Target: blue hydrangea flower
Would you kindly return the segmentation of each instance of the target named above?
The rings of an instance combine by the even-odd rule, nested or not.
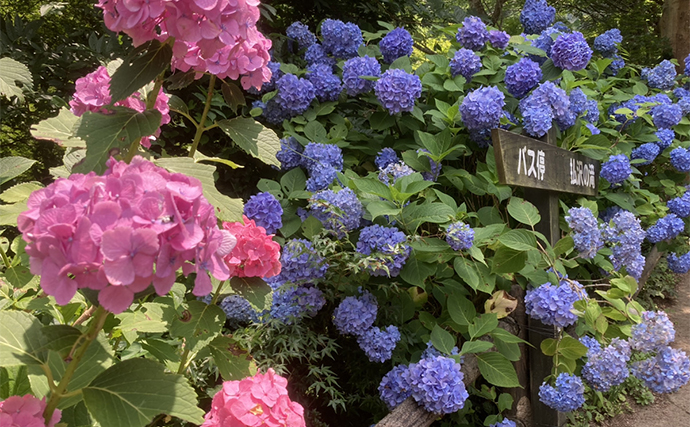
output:
[[[683,116],[682,108],[677,104],[661,104],[652,108],[650,112],[655,126],[660,129],[669,129],[678,124]]]
[[[276,157],[281,163],[281,170],[286,171],[302,165],[302,156],[303,148],[293,136],[280,140],[281,148],[276,155]]]
[[[296,21],[291,24],[286,31],[287,38],[297,41],[300,49],[304,49],[309,47],[317,42],[316,36],[311,32],[307,26],[299,21]]]
[[[331,231],[339,238],[345,237],[347,233],[358,228],[360,224],[363,214],[363,208],[361,203],[354,192],[350,188],[346,188],[336,193],[331,190],[324,190],[314,194],[310,199],[308,207],[311,209],[311,214],[316,218],[321,221],[325,228]]]
[[[525,4],[520,15],[520,21],[526,34],[538,34],[554,22],[556,12],[555,9],[547,4],[546,0],[526,0]]]
[[[377,302],[375,297],[367,291],[363,291],[360,297],[351,296],[344,299],[333,312],[333,322],[340,333],[348,335],[349,334],[358,336],[363,334],[371,328],[377,316]]]
[[[649,87],[664,90],[671,90],[675,85],[676,70],[674,65],[668,60],[663,60],[661,63],[652,69],[644,68],[640,78],[646,79]]]
[[[327,188],[337,177],[337,172],[342,171],[343,163],[342,150],[337,146],[332,144],[308,143],[303,152],[302,164],[306,167],[309,173],[309,177],[307,181],[307,190],[313,192]]]
[[[505,81],[506,87],[510,94],[517,98],[521,98],[527,94],[532,89],[539,84],[543,75],[539,64],[527,58],[522,58],[520,61],[507,67],[505,75]]]
[[[599,113],[597,100],[589,100],[582,90],[579,87],[572,90],[569,96],[571,111],[577,116],[584,114],[584,119],[589,122],[595,124],[599,121]]]
[[[378,176],[379,180],[385,184],[394,184],[399,178],[413,174],[415,171],[408,166],[402,162],[396,163],[390,163],[380,171]]]
[[[598,391],[605,392],[609,391],[611,387],[622,384],[629,375],[627,363],[631,355],[631,350],[628,342],[615,337],[609,346],[602,349],[589,350],[587,354],[588,360],[582,370],[582,375],[593,388]]]
[[[367,269],[372,276],[381,276],[396,277],[400,272],[411,252],[411,248],[407,243],[407,236],[396,228],[377,225],[372,225],[362,229],[356,247],[358,253],[369,256],[373,255],[378,259],[369,262]]]
[[[647,238],[651,243],[656,243],[674,238],[680,234],[685,228],[685,224],[683,220],[673,213],[671,213],[663,217],[658,219],[656,223],[647,230]]]
[[[528,290],[525,297],[526,310],[528,315],[533,318],[539,320],[545,324],[563,327],[573,324],[577,319],[577,315],[571,312],[574,303],[584,298],[584,289],[577,281],[572,281],[562,280],[558,286],[554,286],[548,282],[536,288]]]
[[[488,39],[492,46],[497,49],[504,49],[509,45],[510,36],[507,32],[498,30],[490,30],[489,32]]]
[[[589,129],[592,135],[597,135],[601,133],[601,131],[594,125],[590,123],[586,123],[585,126],[588,130]]]
[[[460,365],[450,358],[441,356],[422,359],[418,363],[410,365],[407,374],[411,394],[415,400],[429,412],[437,414],[447,414],[456,412],[464,407],[465,402],[469,396],[464,384]]]
[[[546,106],[542,107],[532,108],[527,108],[522,111],[524,129],[527,134],[536,137],[542,137],[552,128],[553,115],[551,109]]]
[[[640,225],[640,221],[631,212],[620,210],[613,217],[610,221],[610,225],[604,228],[603,233],[604,238],[612,247],[612,254],[610,258],[615,269],[618,270],[622,267],[625,267],[628,274],[637,279],[640,279],[645,263],[645,257],[641,255],[641,245],[647,235]]]
[[[378,169],[385,169],[388,165],[396,163],[400,160],[395,152],[392,148],[386,147],[380,151],[375,159],[375,164]]]
[[[587,259],[593,258],[596,254],[604,245],[601,235],[597,220],[590,209],[585,207],[573,208],[569,209],[568,214],[565,218],[569,226],[573,232],[572,236],[574,241],[575,248],[580,252],[580,256]]]
[[[605,71],[614,76],[616,76],[621,69],[625,66],[625,62],[621,56],[620,58],[620,56],[616,54],[612,56],[613,62],[607,67]]]
[[[551,55],[551,50],[554,43],[554,39],[564,32],[559,30],[554,27],[548,27],[542,31],[538,37],[532,41],[531,45],[535,47],[544,51],[549,58]],[[547,58],[543,56],[529,55],[530,58],[541,65],[545,62]]]
[[[516,423],[509,419],[505,418],[500,422],[498,422],[490,425],[489,427],[516,427]]]
[[[344,23],[340,20],[326,19],[321,26],[321,34],[323,38],[323,47],[326,52],[332,54],[335,58],[344,59],[348,59],[357,56],[358,49],[363,43],[363,37],[360,29],[355,23]]]
[[[413,39],[409,32],[403,28],[399,28],[392,29],[379,43],[379,47],[385,63],[390,64],[400,57],[412,55],[413,49]]]
[[[308,47],[305,53],[304,58],[308,65],[321,64],[325,64],[331,66],[331,69],[335,64],[335,59],[328,56],[327,52],[325,50],[321,44],[315,43]]]
[[[505,105],[505,96],[497,87],[491,86],[487,86],[472,91],[464,98],[459,110],[462,116],[462,121],[469,130],[481,131],[496,128],[500,125],[500,120],[503,115],[503,108]]]
[[[595,338],[588,336],[584,336],[579,339],[579,340],[582,344],[586,346],[590,352],[597,352],[601,350],[601,344]]]
[[[255,95],[266,93],[275,90],[275,84],[278,79],[283,76],[284,73],[279,69],[281,64],[277,62],[269,61],[267,66],[270,70],[272,74],[269,82],[265,82],[261,87],[261,90],[258,90],[253,86],[248,89],[248,92]]]
[[[654,133],[658,140],[654,142],[659,146],[660,152],[671,146],[672,143],[675,137],[675,132],[671,129],[661,129]]]
[[[580,377],[562,372],[556,379],[555,388],[547,383],[543,383],[540,387],[539,392],[540,401],[551,408],[561,412],[568,412],[573,411],[581,407],[585,401],[584,395],[585,387]]]
[[[281,108],[293,116],[301,114],[307,110],[315,96],[315,90],[312,83],[305,79],[299,78],[292,74],[284,74],[276,83],[276,87],[278,91],[276,95],[271,101],[275,101]]]
[[[570,110],[570,101],[564,90],[558,87],[550,81],[541,84],[527,97],[523,98],[520,102],[520,109],[523,115],[525,130],[530,136],[541,137],[552,127],[552,119],[556,119],[557,123],[561,129],[565,129],[574,123],[575,117],[574,113]]]
[[[462,250],[466,250],[472,247],[474,239],[474,230],[468,225],[461,221],[457,221],[449,225],[446,231],[446,242],[450,245],[452,249],[457,251]]]
[[[311,282],[324,277],[329,266],[325,261],[325,259],[316,252],[311,242],[303,239],[291,239],[283,246],[280,260],[282,265],[281,271],[278,277],[281,280],[295,284]]]
[[[388,360],[392,357],[392,353],[401,337],[399,330],[396,326],[391,325],[384,329],[373,327],[358,336],[357,341],[360,347],[365,353],[371,362],[377,362],[382,363]]]
[[[667,261],[669,269],[673,272],[679,274],[684,274],[690,271],[690,252],[679,256],[675,253],[669,253],[667,256]]]
[[[673,324],[666,313],[662,311],[646,311],[642,313],[642,323],[632,326],[632,335],[630,339],[631,348],[644,352],[654,351],[673,342],[675,338],[675,330]]]
[[[462,27],[458,29],[458,33],[456,35],[456,40],[463,46],[474,51],[481,50],[484,46],[489,37],[489,34],[485,25],[481,19],[475,16],[469,16],[464,19]]]
[[[562,34],[556,39],[552,47],[550,56],[556,66],[563,69],[573,71],[578,71],[584,69],[587,65],[592,55],[592,51],[581,32],[573,31],[575,32]]]
[[[390,115],[402,112],[411,112],[414,108],[416,99],[421,96],[422,86],[419,76],[408,73],[401,69],[388,69],[375,84],[374,89],[378,100],[385,109],[387,109]]]
[[[613,185],[621,183],[629,177],[632,171],[628,157],[623,154],[610,156],[608,161],[601,165],[601,169],[600,176],[604,178]]]
[[[684,218],[690,216],[690,191],[686,191],[682,196],[672,199],[667,202],[667,206],[671,212],[679,217]]]
[[[408,381],[409,373],[409,368],[405,365],[397,365],[383,377],[378,388],[381,400],[392,410],[408,398],[412,392]]]
[[[685,67],[684,69],[684,73],[686,76],[690,76],[690,53],[684,60]]]
[[[622,41],[622,36],[620,30],[616,28],[607,31],[600,35],[595,38],[594,43],[594,49],[600,53],[606,58],[612,58],[618,51],[618,46]]]
[[[659,153],[660,149],[658,145],[654,143],[645,143],[640,146],[633,149],[631,155],[631,159],[644,159],[644,162],[638,164],[640,165],[646,165],[650,164],[655,160]]]
[[[282,227],[282,216],[283,210],[278,200],[270,193],[263,192],[252,196],[244,205],[244,214],[250,219],[255,221],[258,226],[266,228],[266,234],[275,234],[278,229]]]
[[[633,374],[638,378],[644,381],[645,385],[653,391],[657,393],[670,393],[676,391],[690,381],[690,361],[687,355],[684,351],[671,348],[672,347],[665,347],[660,349],[656,356],[652,358],[633,363],[632,368]]]
[[[238,327],[243,324],[259,321],[258,314],[246,299],[238,295],[231,295],[223,299],[219,305],[225,314],[230,328],[233,329]]]
[[[680,172],[686,172],[690,171],[690,152],[686,149],[682,147],[678,147],[671,151],[670,156],[672,166]]]
[[[342,84],[340,78],[332,72],[332,68],[328,65],[324,64],[313,64],[308,67],[309,73],[307,73],[306,78],[313,84],[316,97],[320,102],[333,101],[337,101],[342,90]]]
[[[678,105],[681,109],[683,115],[690,115],[690,94],[687,95],[682,97],[678,100]]]
[[[326,302],[324,295],[317,287],[309,284],[295,286],[285,285],[278,286],[274,289],[272,306],[270,312],[270,316],[286,324],[292,324],[294,321],[306,316],[312,317],[316,315]],[[279,285],[283,282],[278,282]]]
[[[350,59],[346,61],[343,67],[343,82],[349,96],[354,96],[360,94],[369,92],[373,89],[376,82],[359,78],[362,76],[381,77],[381,67],[376,58],[365,56]]]
[[[316,164],[309,169],[309,178],[307,179],[306,186],[307,191],[314,192],[328,188],[328,187],[337,177],[338,170],[330,165]]]
[[[451,76],[454,77],[461,74],[468,82],[472,79],[472,76],[481,70],[482,65],[481,58],[471,50],[462,48],[455,53],[453,58],[450,61]]]
[[[291,117],[290,113],[277,103],[274,96],[274,98],[268,101],[268,103],[264,103],[259,100],[252,102],[252,108],[262,108],[262,115],[269,123],[276,124],[282,123],[282,121]]]

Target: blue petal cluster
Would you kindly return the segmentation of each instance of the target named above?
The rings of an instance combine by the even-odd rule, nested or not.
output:
[[[464,407],[464,403],[468,399],[469,395],[463,382],[464,375],[461,371],[461,366],[452,359],[447,357],[440,356],[422,359],[418,363],[410,365],[407,375],[412,397],[429,412],[437,414],[447,414],[456,412]]]
[[[606,68],[605,72],[609,73],[611,75],[616,76],[621,69],[625,66],[625,62],[618,54],[612,56],[613,62]]]
[[[419,76],[408,73],[401,69],[388,69],[375,84],[374,88],[378,100],[383,107],[387,109],[390,115],[402,112],[410,112],[414,109],[415,101],[421,96],[422,86]]]
[[[356,247],[357,252],[364,255],[375,255],[376,260],[370,261],[367,268],[371,275],[376,276],[384,276],[393,277],[397,276],[408,258],[412,248],[406,243],[407,237],[404,233],[393,227],[386,227],[378,225],[372,225],[362,229]]]
[[[547,4],[546,0],[526,0],[525,4],[520,15],[520,21],[526,34],[539,34],[550,25],[554,22],[556,12],[555,9]]]
[[[315,97],[315,90],[313,84],[307,80],[296,76],[292,74],[284,74],[276,83],[276,87],[278,91],[276,95],[271,101],[276,102],[284,111],[293,116],[301,114],[307,110],[311,102]]]
[[[503,115],[503,108],[505,105],[505,95],[496,87],[492,86],[488,86],[471,91],[463,100],[459,110],[462,116],[462,120],[468,130],[477,132],[484,131],[496,128],[500,125],[500,120]]]
[[[282,227],[282,216],[283,210],[278,200],[272,194],[265,192],[251,196],[244,206],[244,214],[250,219],[255,221],[256,225],[265,228],[267,234],[275,234],[278,229]]]
[[[516,427],[516,423],[513,421],[506,418],[500,422],[493,424],[492,424],[488,427]]]
[[[622,384],[629,375],[627,363],[631,355],[631,350],[628,342],[615,337],[609,346],[603,349],[589,349],[587,356],[588,360],[582,370],[582,376],[595,390],[603,392],[609,391],[611,387]]]
[[[313,84],[316,97],[320,102],[333,101],[337,101],[342,90],[342,83],[339,77],[332,72],[332,67],[325,64],[313,64],[308,67],[308,72],[306,76],[307,80]]]
[[[321,64],[325,64],[331,66],[332,69],[336,62],[334,58],[329,57],[322,45],[316,43],[308,47],[305,53],[304,58],[308,65]]]
[[[646,68],[642,70],[641,78],[646,79],[649,87],[664,90],[672,90],[675,84],[676,70],[674,65],[668,60],[663,60],[661,63],[652,69]]]
[[[486,26],[481,19],[475,16],[469,16],[464,19],[462,27],[458,29],[458,33],[456,35],[456,40],[463,46],[474,51],[477,51],[482,49],[489,38],[489,34]]]
[[[584,120],[595,125],[599,119],[598,101],[589,99],[579,87],[572,90],[569,96],[570,104],[570,109],[575,116],[583,115]]]
[[[675,338],[675,331],[674,326],[664,311],[646,311],[642,313],[642,323],[632,326],[632,334],[630,341],[632,348],[644,352],[655,351],[673,342]]]
[[[690,271],[690,253],[682,254],[684,255],[679,256],[675,253],[671,253],[667,255],[667,263],[670,270],[675,273],[680,274],[684,274]]]
[[[539,84],[543,75],[539,64],[527,58],[522,58],[520,61],[507,67],[505,75],[505,81],[506,87],[510,94],[517,98],[521,98],[527,94],[532,89]]]
[[[520,101],[520,109],[523,116],[525,130],[530,136],[540,137],[544,136],[551,127],[553,118],[562,130],[563,130],[575,123],[575,115],[570,108],[570,100],[563,89],[558,87],[553,83],[548,81],[539,85],[528,97],[524,98]]]
[[[271,72],[272,73],[270,81],[263,83],[260,90],[258,90],[253,86],[248,89],[248,92],[255,95],[261,94],[275,90],[275,84],[278,79],[283,76],[284,73],[279,69],[281,64],[277,62],[270,61],[267,65]]]
[[[556,379],[555,388],[547,383],[543,383],[540,387],[539,392],[540,401],[551,408],[561,412],[568,412],[573,411],[581,407],[585,401],[584,395],[585,387],[580,377],[562,372]]]
[[[430,152],[425,149],[417,149],[416,151],[417,155],[422,154],[428,159],[430,167],[430,171],[426,171],[422,172],[423,178],[427,181],[431,181],[435,182],[438,178],[440,174],[442,168],[442,164],[436,162],[429,157]]]
[[[656,223],[647,230],[647,238],[651,243],[656,243],[674,238],[680,234],[685,228],[685,224],[683,220],[673,213],[671,213],[663,217],[658,219]]]
[[[392,29],[379,43],[379,47],[385,63],[390,64],[400,57],[412,55],[413,49],[413,39],[409,32],[403,28],[399,28]]]
[[[622,41],[622,36],[620,30],[616,28],[607,31],[600,35],[595,38],[594,43],[594,49],[600,53],[606,58],[611,58],[618,53],[618,46]]]
[[[337,146],[332,144],[310,143],[304,148],[303,154],[302,165],[306,167],[309,173],[309,177],[306,184],[307,191],[315,192],[327,188],[337,176],[337,172],[342,171],[343,163],[342,150]]]
[[[670,152],[670,158],[672,166],[680,172],[686,172],[690,171],[690,151],[682,147],[678,147]]]
[[[554,39],[563,33],[563,32],[554,27],[548,27],[542,31],[538,37],[531,42],[532,46],[542,50],[546,53],[546,56],[550,57],[552,47],[554,43]],[[543,56],[529,55],[530,58],[541,65],[545,62],[547,58]]]
[[[359,336],[371,328],[377,316],[377,302],[375,297],[367,291],[363,291],[360,297],[351,296],[344,299],[334,311],[333,323],[341,334],[350,334]]]
[[[359,78],[362,76],[381,77],[381,67],[376,58],[365,56],[350,59],[346,61],[343,67],[343,82],[349,96],[355,96],[359,94],[370,92],[374,88],[375,82]]]
[[[219,305],[220,307],[226,315],[227,321],[230,328],[233,329],[238,327],[243,324],[254,322],[259,322],[258,313],[254,310],[246,299],[238,295],[231,295],[223,299]]]
[[[525,297],[526,310],[528,315],[546,324],[563,327],[573,324],[577,320],[577,316],[571,311],[575,302],[585,297],[584,289],[578,282],[562,280],[558,286],[554,286],[548,282],[536,288],[528,290]]]
[[[638,164],[640,165],[647,165],[652,163],[656,158],[660,152],[660,149],[658,145],[654,143],[645,143],[640,146],[633,149],[631,155],[631,159],[644,159],[644,162]]]
[[[379,180],[385,184],[394,184],[401,177],[413,174],[415,171],[408,166],[402,162],[396,163],[389,163],[388,165],[381,169],[378,176]]]
[[[654,142],[659,146],[661,152],[662,151],[669,147],[672,143],[675,137],[675,132],[671,129],[661,129],[654,133],[658,140]]]
[[[282,252],[280,260],[282,265],[281,271],[278,277],[281,280],[295,284],[311,282],[324,277],[329,266],[323,257],[316,253],[311,242],[303,239],[295,239],[287,241],[282,249]]]
[[[562,34],[556,39],[552,47],[550,56],[554,64],[558,67],[566,70],[577,71],[584,69],[587,65],[592,55],[592,51],[581,32],[573,31],[575,32]]]
[[[684,73],[686,76],[690,76],[690,54],[684,59],[684,63],[685,67],[684,69]]]
[[[380,151],[375,159],[375,164],[378,169],[384,169],[388,166],[395,163],[400,162],[396,152],[392,148],[386,147]]]
[[[490,30],[489,32],[488,39],[491,44],[494,48],[500,49],[504,49],[509,45],[510,36],[507,32],[498,30]]]
[[[601,344],[595,338],[588,336],[584,336],[579,339],[579,340],[582,344],[586,346],[590,352],[597,352],[601,350]]]
[[[289,113],[279,104],[275,101],[275,97],[267,102],[266,104],[259,100],[254,101],[252,104],[252,108],[262,108],[262,115],[269,123],[276,124],[282,123],[282,121],[291,117]]]
[[[302,156],[303,148],[293,136],[280,140],[281,148],[276,155],[276,157],[281,163],[281,170],[286,171],[302,165]]]
[[[300,49],[304,49],[309,47],[313,45],[317,42],[316,36],[309,30],[308,26],[304,24],[299,21],[295,21],[286,30],[286,34],[288,38],[297,41]]]
[[[474,230],[468,225],[461,221],[457,221],[449,225],[446,231],[446,242],[450,245],[452,249],[457,251],[462,250],[466,250],[472,247],[474,240]]]
[[[295,321],[306,316],[313,317],[325,305],[326,301],[322,292],[315,286],[308,284],[295,286],[285,285],[281,285],[282,282],[278,282],[273,294],[273,301],[270,313],[271,318],[277,319],[285,324],[291,324]]]
[[[610,258],[615,269],[618,270],[622,267],[625,267],[628,274],[637,279],[640,279],[645,263],[645,257],[641,255],[641,245],[646,235],[645,231],[640,227],[640,221],[630,212],[621,210],[614,215],[609,224],[604,230],[603,234],[606,241],[611,245],[612,251]]]
[[[609,160],[602,165],[601,168],[600,176],[604,178],[613,185],[621,183],[629,177],[632,171],[628,157],[623,154],[609,156]]]
[[[310,198],[308,207],[309,207],[313,216],[322,222],[324,228],[331,231],[339,238],[345,237],[347,233],[358,228],[360,224],[363,214],[363,208],[361,203],[354,192],[350,188],[346,188],[336,193],[332,190],[324,190],[316,193]]]
[[[682,196],[672,199],[667,202],[667,206],[671,212],[679,217],[684,218],[690,216],[690,191],[686,191]]]
[[[462,48],[458,50],[450,61],[451,76],[454,77],[461,74],[468,82],[472,79],[472,76],[481,70],[482,65],[481,58],[469,49]]]
[[[656,356],[652,358],[637,362],[632,365],[632,372],[638,378],[644,381],[645,385],[653,391],[657,393],[670,393],[676,391],[690,381],[690,361],[684,351],[671,348],[672,347],[665,347],[660,349]]]
[[[323,47],[326,52],[332,54],[335,58],[344,59],[348,59],[357,56],[359,47],[363,44],[363,37],[360,29],[355,23],[344,23],[340,20],[326,19],[321,26],[321,34],[323,38]]]
[[[650,112],[655,126],[660,129],[669,129],[678,124],[684,115],[680,105],[676,104],[661,104],[652,108]]]
[[[593,258],[596,254],[604,245],[597,220],[590,209],[585,207],[573,208],[569,209],[568,214],[565,218],[573,233],[572,237],[574,241],[575,248],[580,252],[580,256],[587,259]]]
[[[383,377],[378,388],[381,400],[392,410],[408,398],[412,393],[408,379],[409,373],[409,368],[405,365],[397,365]]]
[[[388,360],[392,357],[392,353],[401,337],[399,330],[396,326],[391,325],[384,329],[374,327],[367,330],[358,336],[357,341],[360,347],[365,353],[371,362],[377,362],[382,363]]]

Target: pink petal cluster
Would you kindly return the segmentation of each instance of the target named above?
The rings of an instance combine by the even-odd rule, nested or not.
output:
[[[95,71],[87,75],[76,80],[76,90],[72,100],[69,102],[72,112],[77,116],[81,116],[87,111],[91,111],[98,112],[103,111],[103,107],[111,104],[110,87],[110,76],[106,68],[102,66]],[[170,122],[169,107],[168,102],[170,97],[161,90],[158,94],[154,107],[162,114],[161,126]],[[141,112],[145,111],[146,107],[145,100],[141,99],[141,94],[136,92],[129,97],[114,104],[116,106],[123,106]],[[141,139],[141,144],[149,149],[152,137],[147,136]],[[154,134],[156,137],[161,133],[159,128]]]
[[[31,273],[41,276],[41,287],[61,305],[68,304],[79,287],[99,290],[98,300],[106,310],[119,314],[132,304],[135,293],[143,291],[152,284],[159,295],[167,294],[175,281],[178,269],[183,268],[183,273],[197,272],[193,294],[200,296],[210,293],[212,288],[208,272],[221,281],[229,278],[229,269],[222,259],[235,247],[235,238],[228,231],[219,229],[214,209],[202,195],[202,185],[198,180],[179,173],[171,173],[136,155],[129,165],[111,158],[104,176],[75,174],[65,179],[59,179],[47,187],[32,193],[28,200],[28,210],[19,215],[18,226],[28,244],[25,249],[30,258]]]
[[[273,235],[267,235],[265,228],[256,225],[255,221],[243,216],[244,224],[239,222],[223,223],[223,228],[236,237],[237,243],[232,252],[225,257],[225,261],[229,268],[231,277],[260,277],[267,278],[275,276],[281,272],[280,253],[280,245],[272,239]]]
[[[287,380],[270,369],[266,374],[258,373],[254,376],[245,378],[240,381],[227,381],[223,383],[223,388],[213,397],[211,410],[206,415],[202,427],[240,426],[295,427],[306,427],[303,407],[298,403],[291,401],[287,393]]]
[[[51,418],[50,422],[46,425],[43,415],[46,405],[45,398],[41,400],[32,395],[28,394],[24,396],[10,396],[5,400],[0,402],[0,427],[53,427],[61,420],[61,410],[55,410]]]
[[[163,41],[174,36],[172,67],[185,72],[192,69],[199,73],[209,72],[221,78],[229,77],[234,80],[242,76],[241,82],[244,88],[255,87],[260,90],[262,83],[270,81],[271,73],[267,65],[270,59],[271,40],[266,38],[255,26],[260,16],[258,0],[99,0],[97,6],[103,9],[105,25],[111,30],[117,32],[121,31],[131,36],[136,46],[153,39]]]

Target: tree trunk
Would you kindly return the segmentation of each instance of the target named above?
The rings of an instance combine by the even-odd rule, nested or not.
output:
[[[660,21],[660,28],[662,37],[669,39],[673,52],[674,56],[678,61],[680,65],[681,73],[684,68],[684,60],[690,53],[690,0],[665,0]]]

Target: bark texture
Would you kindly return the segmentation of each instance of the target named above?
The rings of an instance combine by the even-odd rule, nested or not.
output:
[[[660,22],[661,35],[669,40],[673,51],[674,56],[678,61],[680,65],[680,71],[684,70],[684,60],[690,53],[690,0],[665,0],[662,12],[662,16]]]

